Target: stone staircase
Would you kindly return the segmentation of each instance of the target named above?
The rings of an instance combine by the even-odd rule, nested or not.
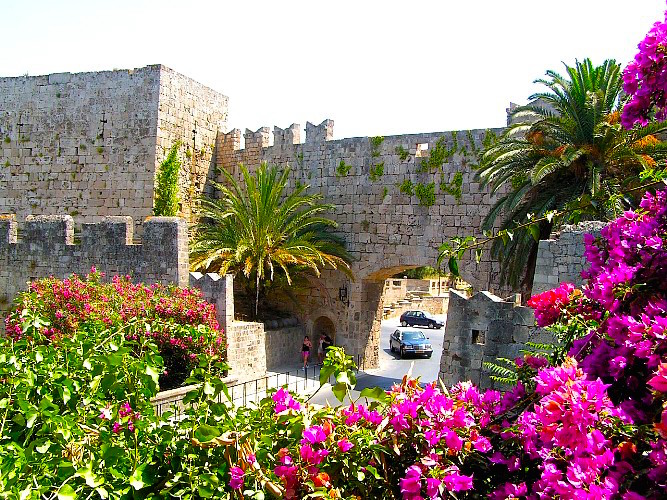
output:
[[[424,296],[430,295],[429,290],[412,290],[406,293],[405,297],[394,302],[384,305],[383,310],[383,319],[387,319],[391,317],[399,310],[419,309]]]

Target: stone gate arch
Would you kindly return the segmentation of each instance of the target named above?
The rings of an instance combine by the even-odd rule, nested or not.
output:
[[[327,315],[320,315],[313,321],[311,329],[313,341],[316,342],[321,335],[328,335],[335,343],[337,329],[335,324],[333,320]]]

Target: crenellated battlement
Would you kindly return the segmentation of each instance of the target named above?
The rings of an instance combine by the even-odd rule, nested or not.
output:
[[[252,131],[247,128],[244,134],[245,144],[245,150],[260,150],[269,146],[270,142],[270,131],[269,127],[261,127],[256,131]]]
[[[319,143],[332,140],[333,138],[333,133],[334,121],[330,119],[324,119],[319,125],[315,125],[309,122],[306,123],[306,143]]]
[[[274,125],[273,136],[274,134],[274,147],[279,149],[283,149],[287,146],[292,146],[300,143],[300,125],[295,123],[294,123],[284,130]]]
[[[187,224],[184,219],[173,217],[149,217],[143,222],[144,231],[141,244],[133,244],[133,233],[134,223],[131,217],[114,216],[106,217],[100,222],[81,224],[80,244],[75,237],[73,217],[66,215],[29,216],[21,228],[14,214],[0,216],[0,310],[6,310],[15,294],[24,289],[26,281],[51,276],[63,278],[73,273],[84,275],[94,266],[109,276],[117,274],[131,276],[135,281],[174,283],[183,286],[189,285],[188,237]]]
[[[189,277],[189,286],[200,290],[205,300],[214,304],[216,308],[217,321],[226,332],[234,319],[233,280],[233,275],[229,275],[221,276],[216,273],[209,273],[203,274],[199,272],[190,272]]]

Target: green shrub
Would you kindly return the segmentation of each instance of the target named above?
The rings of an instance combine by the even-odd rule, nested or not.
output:
[[[341,160],[339,164],[336,169],[336,177],[343,177],[347,176],[352,167],[351,165],[346,164],[344,160]]]
[[[156,177],[154,215],[159,216],[174,216],[178,215],[179,208],[178,185],[179,172],[181,167],[181,163],[178,157],[178,151],[181,143],[177,142],[172,147],[169,153],[165,159],[160,165],[157,172]]]
[[[216,319],[214,307],[202,299],[199,291],[194,289],[182,289],[175,286],[134,284],[124,277],[115,276],[110,284],[100,281],[103,275],[94,271],[84,279],[74,275],[64,281],[53,278],[41,279],[31,283],[29,291],[19,295],[15,306],[6,319],[6,334],[17,340],[25,336],[22,325],[25,314],[37,315],[45,321],[40,334],[58,345],[64,337],[70,337],[90,323],[122,331],[128,321],[140,321],[143,326],[138,332],[132,332],[127,335],[150,338],[157,344],[166,368],[160,375],[160,385],[163,390],[180,386],[202,357],[211,356],[224,357],[225,339]]]

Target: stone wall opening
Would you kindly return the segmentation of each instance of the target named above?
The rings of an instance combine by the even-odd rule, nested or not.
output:
[[[320,316],[314,321],[312,331],[312,340],[315,346],[319,340],[320,336],[329,336],[333,341],[335,345],[336,341],[336,329],[335,325],[331,319],[325,316]]]

